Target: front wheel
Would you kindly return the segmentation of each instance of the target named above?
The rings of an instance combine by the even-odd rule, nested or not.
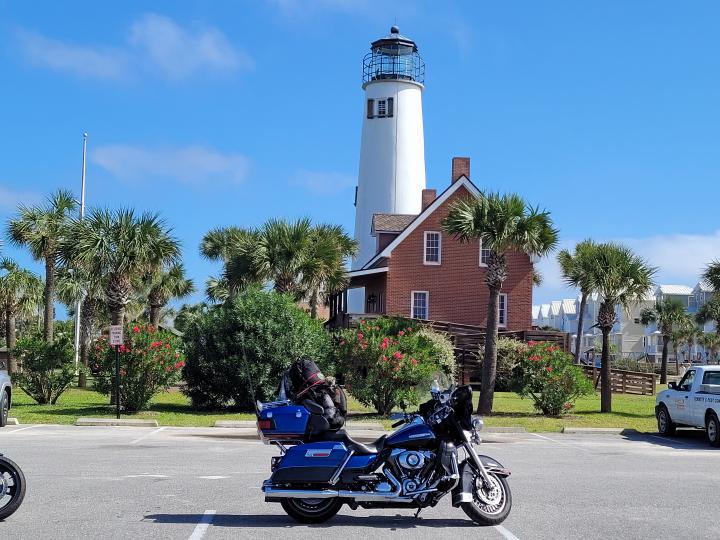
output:
[[[461,507],[468,517],[474,521],[477,525],[492,526],[502,523],[507,518],[512,506],[512,496],[509,486],[505,477],[489,473],[490,482],[491,486],[484,487],[482,480],[479,476],[474,476],[473,487],[473,501],[461,503]]]
[[[18,465],[9,459],[0,455],[0,522],[11,515],[18,509],[24,498],[26,489],[26,484],[24,475]]]
[[[344,503],[339,498],[319,499],[306,499],[288,498],[281,501],[281,505],[288,515],[297,521],[303,523],[322,523],[335,516]]]

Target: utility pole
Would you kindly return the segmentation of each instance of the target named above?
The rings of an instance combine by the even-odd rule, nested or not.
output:
[[[86,131],[83,135],[82,165],[81,184],[80,211],[80,217],[81,222],[84,218],[85,208],[85,195],[86,173],[86,154],[88,133]],[[81,311],[83,298],[81,297],[76,306],[74,339],[76,375],[78,370],[79,358],[80,332],[81,316]]]

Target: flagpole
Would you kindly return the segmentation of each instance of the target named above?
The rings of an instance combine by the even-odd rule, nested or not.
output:
[[[85,206],[85,196],[86,174],[86,163],[87,135],[86,131],[83,135],[82,167],[81,184],[80,213],[80,220],[84,220]],[[76,306],[74,343],[75,347],[75,359],[76,373],[78,368],[79,360],[80,330],[81,319],[82,295]]]

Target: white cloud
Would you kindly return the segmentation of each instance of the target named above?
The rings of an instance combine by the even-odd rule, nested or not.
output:
[[[658,268],[654,281],[658,284],[684,284],[692,287],[698,282],[699,276],[710,261],[720,258],[720,230],[709,234],[677,234],[659,235],[642,238],[620,238],[615,240],[629,247],[639,255],[646,259],[649,264]],[[553,255],[541,261],[537,266],[544,279],[542,286],[535,290],[534,303],[546,302],[553,299],[572,297],[577,293],[564,285],[559,267]],[[560,247],[572,249],[575,241],[567,241]]]
[[[338,172],[326,172],[303,170],[298,170],[290,180],[291,184],[303,187],[316,194],[321,195],[334,195],[356,184],[356,177],[346,174]]]
[[[147,148],[137,146],[117,144],[99,147],[90,153],[90,160],[102,167],[120,180],[128,182],[140,182],[150,179],[161,179],[199,185],[220,182],[239,184],[246,179],[249,167],[249,159],[243,155],[235,153],[225,153],[202,146]]]
[[[20,46],[28,59],[34,63],[58,71],[70,72],[83,77],[89,77],[103,79],[120,79],[124,77],[129,66],[126,56],[122,51],[115,49],[76,45],[45,37],[37,33],[20,30],[17,34]]]
[[[32,205],[40,202],[42,198],[40,194],[34,192],[14,189],[5,185],[0,184],[0,209],[8,211],[12,211],[16,210],[19,204]]]
[[[155,14],[147,14],[132,25],[129,42],[140,51],[139,57],[148,59],[152,65],[170,79],[179,79],[204,70],[211,70],[231,72],[240,69],[251,69],[254,65],[252,59],[245,53],[233,47],[224,34],[217,29],[211,27],[201,28],[194,32],[183,29],[170,18]]]
[[[109,80],[125,80],[145,73],[158,74],[171,80],[185,79],[198,73],[209,72],[230,73],[254,67],[253,61],[247,53],[233,46],[224,34],[216,28],[200,26],[189,29],[182,27],[168,17],[155,14],[145,14],[132,25],[126,43],[115,47],[72,44],[21,29],[17,33],[18,43],[23,53],[31,62],[48,68],[73,74],[78,76]]]

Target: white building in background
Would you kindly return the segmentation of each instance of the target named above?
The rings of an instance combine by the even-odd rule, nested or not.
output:
[[[388,35],[371,43],[371,50],[363,60],[363,85],[364,95],[360,158],[356,199],[355,237],[359,245],[358,253],[352,264],[352,270],[358,270],[377,253],[377,240],[372,233],[373,215],[378,214],[419,215],[422,209],[422,193],[426,186],[422,100],[424,85],[424,65],[415,42],[401,35],[394,25]],[[349,291],[348,308],[351,313],[364,313],[364,288],[356,288]]]
[[[701,306],[713,297],[713,290],[706,283],[700,282],[693,287],[683,285],[665,284],[659,285],[649,293],[644,300],[633,305],[629,311],[616,307],[617,321],[610,334],[610,339],[619,356],[634,358],[646,357],[651,360],[660,361],[662,350],[662,336],[656,325],[643,326],[640,321],[643,309],[654,307],[656,303],[666,300],[673,300],[682,304],[690,315],[694,315]],[[577,318],[580,308],[580,298],[571,301],[567,299],[553,301],[548,304],[534,306],[533,314],[538,313],[532,324],[539,327],[548,326],[571,334],[571,345],[574,350],[577,327]],[[596,293],[588,297],[584,318],[584,326],[580,349],[583,357],[595,348],[599,349],[602,341],[602,335],[599,329],[594,327],[602,300]],[[682,345],[676,351],[674,345],[670,346],[670,360],[675,361],[676,352],[680,353],[680,361],[702,361],[706,359],[705,349],[698,343],[691,346]],[[706,332],[715,332],[714,323],[706,323],[702,329]],[[574,317],[568,302],[574,303]],[[552,316],[556,309],[559,315]],[[543,308],[547,307],[547,317]]]

